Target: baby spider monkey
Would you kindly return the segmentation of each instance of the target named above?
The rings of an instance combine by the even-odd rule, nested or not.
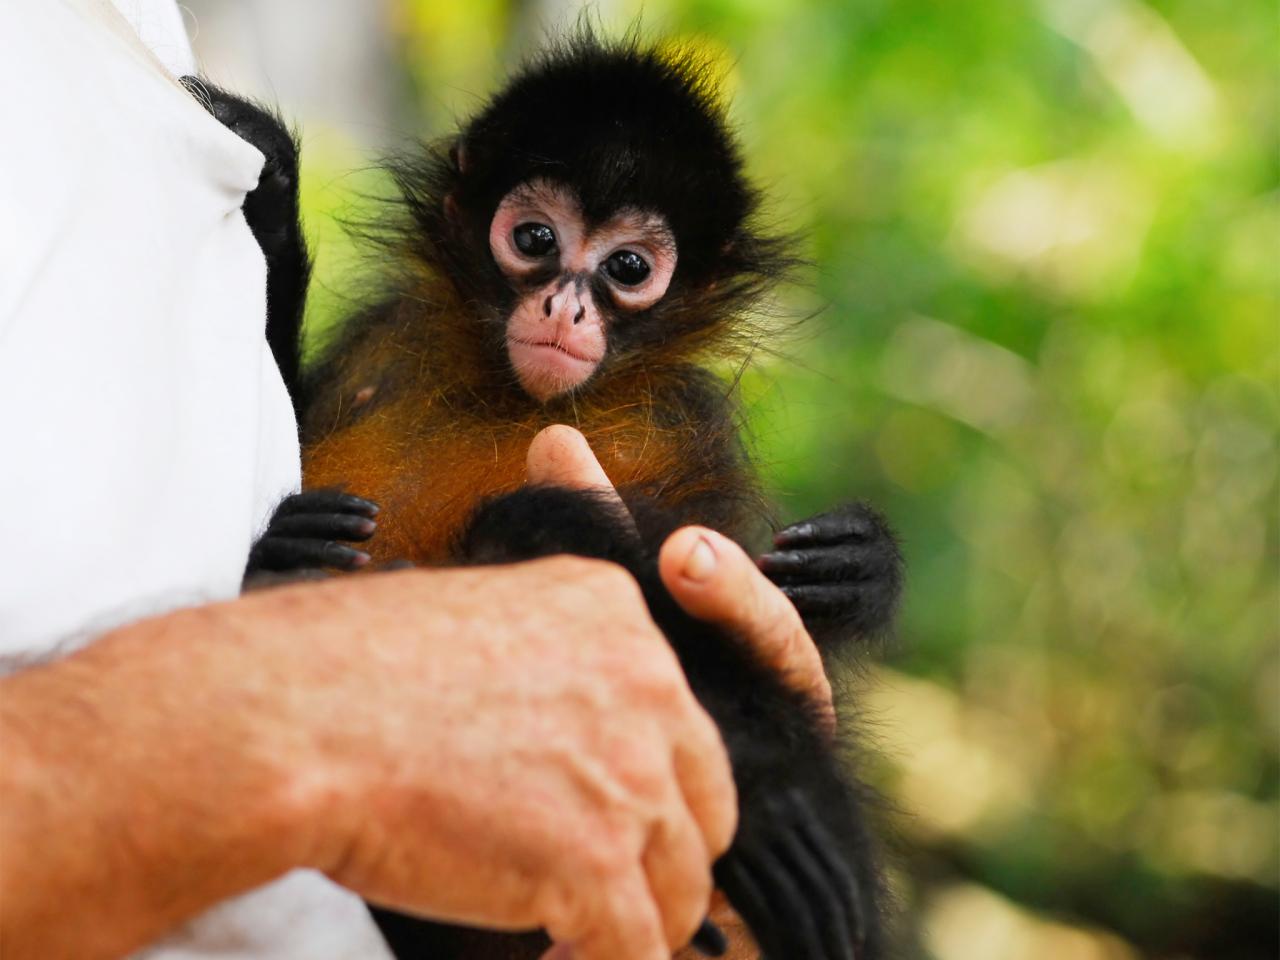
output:
[[[880,877],[856,786],[820,728],[814,708],[720,632],[683,614],[659,585],[654,557],[664,535],[684,523],[704,523],[749,546],[770,515],[742,443],[731,390],[704,366],[741,358],[764,334],[752,321],[761,299],[796,264],[785,241],[760,228],[759,204],[723,115],[714,69],[691,51],[603,40],[583,28],[535,57],[450,140],[404,154],[389,164],[402,198],[398,220],[382,232],[397,271],[380,300],[353,316],[301,378],[289,378],[302,423],[305,492],[284,502],[254,550],[248,573],[360,565],[486,563],[568,552],[614,560],[635,575],[698,695],[725,735],[739,791],[741,825],[734,845],[714,866],[717,882],[771,960],[871,960],[884,954]],[[855,503],[784,528],[759,563],[794,603],[824,652],[888,627],[900,593],[900,559],[892,534],[874,511]],[[582,430],[635,521],[612,503],[579,491],[523,487],[525,451],[538,430],[560,422]],[[374,910],[397,957],[536,959],[546,939],[464,930]],[[270,323],[294,324],[282,337],[296,358],[298,310],[272,301]],[[285,216],[296,216],[296,153],[276,148],[269,159],[287,154]],[[266,178],[245,209],[271,264],[274,230],[256,227],[250,207]],[[223,122],[237,128],[235,100],[224,95]]]

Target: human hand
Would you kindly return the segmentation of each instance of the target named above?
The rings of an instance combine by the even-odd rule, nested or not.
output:
[[[620,569],[597,561],[560,557],[515,566],[389,573],[280,587],[127,625],[61,661],[3,678],[0,719],[7,760],[1,767],[0,923],[9,956],[105,958],[128,955],[212,904],[259,886],[295,867],[314,867],[371,900],[444,920],[511,930],[544,928],[580,960],[665,960],[691,937],[707,911],[713,861],[729,847],[738,805],[720,733],[694,699],[674,655],[650,619],[636,584]],[[67,897],[84,900],[85,924],[56,922]]]
[[[625,573],[603,563],[565,557],[502,568],[398,573],[336,581],[264,593],[235,605],[244,625],[294,634],[277,648],[294,664],[280,682],[289,693],[292,752],[312,741],[303,769],[322,772],[325,814],[317,820],[313,864],[369,900],[439,919],[497,929],[545,928],[557,943],[572,944],[575,960],[663,960],[688,941],[705,916],[711,889],[710,864],[729,846],[736,824],[736,796],[720,735],[691,694],[673,654],[647,616],[638,588]],[[307,647],[307,665],[300,668],[296,650]],[[243,610],[253,600],[265,608]]]

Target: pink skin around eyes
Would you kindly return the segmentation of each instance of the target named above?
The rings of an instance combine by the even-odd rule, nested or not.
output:
[[[607,325],[592,296],[591,280],[598,273],[607,280],[615,308],[625,312],[641,311],[657,303],[667,290],[677,261],[673,235],[659,215],[628,209],[588,231],[571,191],[542,181],[518,187],[501,201],[490,227],[490,247],[497,264],[508,277],[517,282],[553,263],[558,269],[554,280],[520,297],[507,324],[507,347],[511,364],[526,392],[543,402],[578,387],[590,377],[606,354]],[[557,251],[543,257],[530,257],[518,249],[512,236],[516,226],[530,222],[548,225],[555,233]],[[633,287],[622,284],[602,270],[603,263],[622,249],[640,255],[649,266],[649,275]]]

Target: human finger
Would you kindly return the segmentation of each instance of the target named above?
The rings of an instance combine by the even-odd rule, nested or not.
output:
[[[679,797],[675,797],[669,807],[670,814],[655,824],[649,838],[642,860],[650,889],[654,892],[667,943],[672,950],[688,944],[706,916],[713,887],[711,875],[711,859],[700,828]]]
[[[659,569],[662,580],[676,601],[691,615],[716,624],[742,638],[764,664],[777,670],[790,687],[810,696],[826,712],[830,725],[835,725],[831,689],[817,649],[792,603],[760,570],[739,546],[715,531],[700,527],[685,527],[672,534],[662,546],[659,556]]]
[[[718,857],[730,847],[737,828],[738,810],[736,787],[726,748],[717,727],[695,702],[695,707],[700,715],[693,723],[687,725],[678,738],[674,756],[676,775],[686,805],[698,826],[710,860]]]
[[[581,432],[567,425],[559,424],[544,428],[531,441],[526,460],[526,474],[529,483],[583,489],[614,489],[612,484]]]
[[[670,960],[671,951],[666,942],[661,914],[642,872],[636,870],[624,878],[615,878],[600,894],[602,898],[601,907],[593,917],[590,929],[582,931],[564,932],[549,927],[548,934],[558,943],[543,954],[541,960]]]

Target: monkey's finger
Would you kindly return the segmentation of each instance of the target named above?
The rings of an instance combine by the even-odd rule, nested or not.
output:
[[[787,919],[776,917],[776,904],[742,863],[737,854],[725,858],[717,865],[716,874],[717,881],[732,905],[746,923],[762,952],[762,958],[792,958],[782,932]]]
[[[359,515],[340,513],[310,514],[299,513],[273,518],[269,528],[271,536],[308,538],[330,540],[362,541],[370,538],[377,529],[376,521]]]
[[[900,582],[888,577],[823,584],[782,584],[780,588],[793,603],[809,629],[824,641],[838,643],[848,639],[854,634],[870,637],[883,631],[891,624],[900,598]]]
[[[788,949],[780,955],[805,960],[845,960],[838,954],[829,954],[810,897],[811,892],[802,888],[789,866],[783,863],[775,851],[768,847],[743,853],[742,864],[760,883],[762,888],[775,906],[775,916],[783,918],[789,931],[784,935]]]
[[[673,533],[662,546],[659,556],[659,575],[677,603],[690,615],[716,624],[743,639],[763,663],[775,669],[789,686],[811,697],[835,725],[831,689],[820,656],[793,603],[760,571],[753,560],[736,544],[716,532],[700,527],[686,527]]]
[[[377,503],[335,489],[321,489],[304,491],[286,498],[277,509],[276,516],[299,514],[348,513],[370,518],[376,517],[379,512]]]
[[[666,943],[661,916],[642,872],[637,869],[630,877],[614,879],[599,895],[604,898],[604,911],[593,918],[594,924],[589,931],[564,932],[548,927],[548,934],[558,943],[542,956],[541,960],[670,960],[671,950]]]
[[[793,809],[797,835],[809,852],[825,869],[826,874],[848,908],[848,931],[853,943],[860,949],[866,939],[867,922],[863,903],[861,884],[849,864],[835,852],[839,847],[830,833],[812,813],[808,803],[798,794],[793,791],[788,796],[787,801]]]
[[[834,960],[856,960],[853,947],[855,927],[851,915],[854,905],[848,888],[832,870],[823,851],[813,849],[808,842],[809,836],[804,829],[815,817],[799,792],[790,791],[785,799],[772,801],[768,807],[781,824],[787,824],[782,833],[782,841],[771,850],[795,880],[811,910],[830,957]]]
[[[815,516],[791,525],[779,531],[774,538],[775,546],[784,547],[820,543],[831,543],[851,539],[871,539],[889,535],[887,524],[874,510],[864,504],[852,504],[845,507]]]
[[[875,543],[852,543],[843,545],[791,550],[781,550],[762,555],[757,562],[760,568],[776,582],[811,582],[821,580],[840,580],[869,578],[888,571],[893,560]]]
[[[660,892],[656,900],[668,946],[675,949],[688,944],[706,916],[713,887],[710,869],[711,860],[699,828],[683,804],[683,798],[676,796],[668,806],[679,810],[679,815],[664,818],[655,824],[642,858],[650,889]]]
[[[859,606],[862,593],[858,584],[850,583],[820,583],[784,584],[779,585],[780,590],[805,616],[824,617],[842,617],[856,612],[855,608]]]
[[[690,945],[704,955],[714,957],[721,957],[727,952],[729,944],[727,937],[721,929],[708,918],[704,920],[692,938]]]
[[[263,570],[284,571],[305,567],[331,567],[347,570],[359,569],[370,561],[370,554],[335,542],[313,539],[266,536],[254,546],[249,563]]]

